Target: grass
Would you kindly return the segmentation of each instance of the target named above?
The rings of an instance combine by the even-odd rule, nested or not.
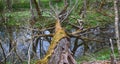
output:
[[[31,15],[29,11],[20,11],[18,12],[12,12],[8,13],[10,12],[6,13],[5,12],[5,17],[9,18],[8,19],[7,23],[6,24],[11,26],[11,25],[15,26],[13,25],[18,25],[25,24],[23,23],[29,20],[27,19],[29,19]]]
[[[6,16],[8,20],[7,20],[6,24],[10,26],[23,26],[29,23],[27,22],[30,20],[31,16],[31,14],[29,10],[24,10],[26,11],[21,11],[9,12],[5,13],[5,18]],[[45,11],[43,12],[42,13],[42,17],[43,15],[44,19],[40,20],[37,18],[37,14],[35,14],[37,21],[38,21],[35,25],[35,26],[40,27],[41,25],[40,25],[42,21],[42,25],[45,25],[46,26],[52,24],[54,22],[53,17],[52,19],[49,11]]]
[[[92,54],[94,53],[89,53],[83,56],[81,56],[78,60],[77,58],[77,62],[78,64],[84,61],[92,61],[105,60],[110,60],[110,55],[111,51],[110,53],[110,48],[106,47],[108,48],[105,48],[96,53]],[[116,47],[114,51],[115,52],[115,56],[118,57],[118,52]]]

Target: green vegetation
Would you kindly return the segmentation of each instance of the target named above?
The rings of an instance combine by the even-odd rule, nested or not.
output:
[[[15,12],[5,13],[5,18],[6,16],[8,20],[7,20],[6,24],[10,26],[15,26],[16,25],[17,26],[24,25],[24,23],[28,21],[28,17],[29,19],[31,15],[29,11],[18,11],[20,12]]]
[[[39,17],[38,11],[36,7],[35,8],[35,3],[32,3],[34,15],[36,17],[33,19],[32,14],[30,8],[30,0],[12,0],[12,3],[6,3],[6,1],[2,0],[0,0],[0,27],[2,27],[0,33],[1,34],[2,34],[2,30],[7,30],[6,27],[9,29],[8,27],[12,27],[10,28],[17,27],[28,27],[24,30],[26,31],[27,35],[31,36],[35,40],[34,42],[33,47],[37,47],[35,49],[36,52],[38,45],[39,39],[43,43],[44,40],[50,42],[52,38],[49,37],[53,37],[55,31],[54,29],[50,29],[51,27],[54,28],[55,26],[56,18],[58,17],[55,13],[59,14],[63,9],[65,6],[64,7],[65,2],[62,0],[61,1],[55,0],[51,0],[51,7],[52,5],[55,11],[52,10],[49,4],[49,0],[39,0],[41,1],[37,0],[35,1],[38,3],[38,7],[40,7],[40,11],[42,15]],[[79,40],[84,41],[82,42],[87,41],[84,45],[84,43],[82,44],[84,47],[89,44],[89,40],[91,42],[92,41],[99,42],[99,39],[105,41],[104,43],[106,43],[106,40],[107,42],[109,38],[112,38],[115,39],[113,34],[112,37],[111,37],[111,33],[107,33],[108,35],[109,36],[104,36],[105,32],[108,32],[107,29],[112,27],[105,27],[109,25],[113,26],[114,22],[114,12],[113,7],[114,9],[113,1],[111,0],[107,1],[101,0],[90,0],[86,2],[86,9],[84,9],[84,6],[85,4],[83,0],[78,0],[78,2],[70,14],[64,22],[61,22],[61,24],[66,33],[70,34],[69,38],[74,38],[78,39],[78,41],[75,45],[73,40],[73,44],[71,46],[77,47],[78,46],[79,48],[79,43],[81,43]],[[89,61],[106,60],[110,60],[110,52],[111,54],[110,48],[106,47],[108,48],[104,48],[95,53],[90,53],[90,52],[85,55],[81,56],[81,57],[76,59],[78,63],[78,64],[84,61]],[[68,0],[69,5],[67,9],[60,15],[59,15],[62,19],[65,18],[65,13],[71,10],[71,9],[74,5],[76,0]],[[14,35],[15,32],[16,32],[20,30],[18,29],[15,31],[14,30],[13,28],[13,33],[10,34],[9,31],[5,31],[7,35],[6,34],[4,39],[7,39],[11,42],[10,38],[15,36],[9,36],[9,35]],[[115,49],[115,54],[117,58],[118,56],[118,52],[116,47]],[[34,64],[36,61],[36,59],[31,59],[31,64]],[[33,29],[33,31],[29,33],[29,29],[27,30],[26,30],[27,28]],[[50,35],[44,33],[44,31],[49,31],[50,33]],[[11,9],[10,11],[7,5],[11,5]],[[81,20],[81,23],[84,23],[80,25],[80,22],[77,20]],[[27,64],[27,60],[25,60],[24,64]],[[15,39],[19,38],[19,36],[16,36]],[[100,45],[102,44],[98,44],[99,45],[104,46],[107,44]],[[6,64],[10,64],[9,60]],[[41,46],[44,44],[40,44],[39,46],[43,47]],[[102,36],[101,34],[97,34],[102,32]],[[26,42],[28,40],[26,40],[22,42]],[[87,29],[89,28],[92,29],[92,30]],[[113,27],[113,32],[115,32]],[[99,32],[97,33],[97,30],[98,29]],[[73,31],[75,32],[71,33],[73,29]],[[33,32],[35,34],[30,34]],[[0,37],[1,39],[1,35],[0,34]],[[26,34],[25,37],[27,37]],[[38,38],[38,41],[35,41],[37,40]],[[5,43],[4,43],[2,44],[7,44]],[[54,51],[53,49],[52,53]],[[96,29],[97,26],[98,28]],[[103,32],[102,30],[103,27]],[[85,37],[86,39],[83,38]],[[92,47],[92,45],[90,42],[91,45]],[[2,55],[1,51],[0,52]],[[33,55],[35,56],[34,53]],[[62,17],[63,14],[63,18]],[[34,30],[35,28],[35,32]],[[83,29],[83,33],[82,31]],[[58,37],[60,37],[59,35]],[[94,45],[96,45],[95,43]],[[10,47],[9,45],[8,47]],[[14,42],[14,39],[13,40]],[[97,40],[94,40],[95,39]],[[15,41],[16,43],[16,40]],[[58,41],[57,42],[58,44]],[[41,51],[40,52],[41,54]]]
[[[78,63],[80,63],[84,61],[92,61],[105,60],[110,60],[111,51],[110,48],[106,47],[107,48],[102,49],[98,52],[93,54],[94,53],[89,53],[83,56],[82,56],[78,59],[77,60]],[[117,58],[118,56],[118,52],[117,48],[114,49],[115,55]]]
[[[76,19],[80,19],[84,20],[84,27],[86,27],[86,28],[99,26],[103,27],[108,24],[112,22],[113,20],[113,18],[108,17],[110,16],[105,16],[102,14],[96,11],[96,8],[94,9],[91,7],[88,8],[86,18],[83,18],[83,19],[78,15],[80,11],[77,10],[80,9],[81,9],[83,5],[83,1],[81,0],[79,0],[78,7],[74,10],[73,11],[69,17],[71,23],[76,24],[74,25],[78,24]],[[25,22],[29,20],[27,19],[31,17],[31,14],[29,10],[28,11],[29,7],[30,9],[29,2],[30,1],[26,0],[27,1],[23,0],[21,1],[16,1],[16,3],[13,2],[12,7],[14,10],[18,10],[23,9],[26,11],[18,11],[7,13],[5,13],[5,15],[8,19],[9,18],[7,25],[20,25],[23,23],[20,21],[24,21]],[[62,2],[55,2],[51,4],[55,7],[61,7],[59,8],[58,9],[58,10],[63,8],[64,3]],[[49,0],[41,0],[41,3],[44,3],[44,5],[42,4],[43,7],[47,9],[50,8],[49,5]],[[48,11],[44,11],[43,10],[42,15],[46,17],[51,17],[50,14],[52,13]],[[66,22],[65,24],[65,28],[68,30],[72,29],[72,26],[68,24],[66,26]],[[107,14],[111,14],[112,15],[111,13],[113,12],[107,10],[105,11]],[[3,8],[4,3],[1,3],[0,5],[0,9],[1,7]],[[36,24],[37,28],[41,23],[37,22]],[[89,5],[93,2],[95,2],[95,0],[91,1],[90,1]],[[109,5],[110,4],[112,2],[108,2]],[[73,17],[77,18],[75,19],[71,18]],[[55,20],[49,20],[52,22]],[[45,19],[43,21],[47,19],[45,17]],[[74,2],[70,3],[73,4],[73,3]],[[50,19],[52,18],[48,18]],[[45,25],[44,23],[43,25]]]

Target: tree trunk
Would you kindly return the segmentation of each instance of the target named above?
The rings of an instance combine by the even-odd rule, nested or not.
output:
[[[70,52],[69,45],[70,43],[68,39],[67,35],[63,29],[60,24],[60,21],[58,20],[57,19],[55,29],[55,33],[53,37],[50,45],[46,54],[44,58],[38,61],[36,64],[76,64],[76,63],[73,57],[72,58],[72,53]]]
[[[6,0],[7,5],[6,3],[7,7],[7,8],[10,12],[12,9],[12,0]]]
[[[115,17],[115,28],[116,40],[118,49],[119,55],[119,60],[120,58],[120,44],[119,31],[119,19],[118,8],[118,4],[119,0],[114,0],[114,5]]]
[[[36,10],[39,17],[40,18],[42,14],[41,13],[39,6],[36,0],[33,0],[33,1],[35,5]]]
[[[41,1],[39,0],[38,1],[39,8],[41,5]]]
[[[59,43],[55,49],[48,63],[49,64],[76,64],[76,63],[71,54],[72,54],[70,50],[69,49],[69,45],[70,43],[67,38],[64,38],[60,40]]]
[[[87,0],[84,0],[84,14],[83,12],[84,16],[82,17],[86,17],[86,13],[87,5]]]
[[[35,16],[33,10],[34,12],[33,8],[32,3],[33,5],[32,0],[30,0],[30,10],[32,15],[32,19],[35,20]]]

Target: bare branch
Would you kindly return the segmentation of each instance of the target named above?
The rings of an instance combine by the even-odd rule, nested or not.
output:
[[[61,22],[65,21],[68,17],[77,4],[78,2],[78,0],[76,0],[75,4],[74,5],[67,13],[63,20],[61,20]]]
[[[117,64],[116,60],[116,56],[115,56],[113,43],[111,38],[109,39],[110,41],[111,53],[111,63],[113,64]]]
[[[1,62],[5,61],[6,58],[8,58],[8,55],[9,57],[14,50],[15,48],[15,45],[6,56]]]
[[[6,57],[4,49],[2,45],[1,40],[0,41],[0,46],[3,52],[3,54],[5,61],[4,59],[4,64],[6,64]]]
[[[40,9],[36,0],[33,0],[34,3],[37,11],[37,13],[39,17],[39,19],[42,15]]]
[[[49,5],[52,10],[55,14],[54,18],[57,19],[58,19],[58,14],[53,6],[52,7],[51,1],[49,1]]]

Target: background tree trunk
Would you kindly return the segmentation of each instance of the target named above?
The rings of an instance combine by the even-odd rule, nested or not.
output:
[[[36,10],[39,17],[40,18],[42,14],[41,15],[41,11],[38,4],[36,0],[33,0],[33,1],[35,5]]]
[[[119,31],[119,18],[118,5],[119,0],[114,0],[114,5],[115,17],[115,28],[116,40],[118,48],[119,56],[119,60],[120,58],[120,44]]]
[[[7,8],[10,12],[12,9],[12,0],[6,0],[7,5],[6,3],[7,7]]]
[[[82,17],[86,17],[86,13],[87,5],[87,0],[84,0],[84,16]]]

